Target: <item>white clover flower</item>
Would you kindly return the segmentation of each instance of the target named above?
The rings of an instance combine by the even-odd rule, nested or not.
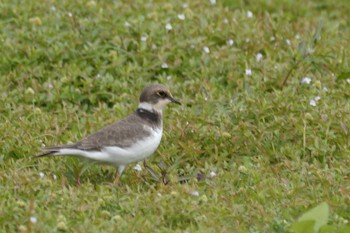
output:
[[[234,45],[234,40],[233,39],[229,39],[227,42],[228,45],[230,46]]]
[[[256,61],[259,62],[263,57],[264,56],[260,53],[259,52],[256,56]]]
[[[169,74],[166,78],[168,80],[170,80],[172,78]]]
[[[30,217],[30,222],[33,224],[37,223],[37,217],[33,216]]]
[[[182,6],[182,8],[188,8],[189,4],[188,6],[188,3],[183,3]]]
[[[229,23],[229,20],[226,18],[224,18],[224,23],[227,24]]]
[[[349,85],[350,83],[350,78],[347,78],[346,81]]]
[[[285,40],[288,45],[291,45],[291,43],[289,39],[287,39]]]
[[[70,12],[68,12],[68,16],[71,17],[73,17],[73,14]]]
[[[194,191],[190,193],[195,196],[199,196],[199,192],[198,191]]]
[[[54,6],[52,6],[51,9],[51,11],[55,12],[56,11],[56,7]]]
[[[204,48],[203,46],[203,51],[206,53],[210,53],[210,49],[206,46]]]
[[[131,25],[127,20],[124,24],[125,27],[131,27]]]
[[[298,34],[294,37],[298,40],[300,39],[300,35]]]
[[[165,27],[167,31],[168,30],[169,31],[173,29],[171,24],[169,23],[167,23]]]
[[[216,0],[210,0],[211,5],[215,5],[216,4]]]
[[[239,165],[238,171],[244,173],[248,171],[248,170],[245,166],[241,165],[240,167]]]
[[[178,14],[178,19],[183,20],[185,20],[185,15],[183,14]]]
[[[309,104],[312,106],[316,106],[317,104],[315,100],[313,99],[311,100],[310,100]]]
[[[214,177],[218,175],[213,171],[211,171],[209,175],[211,176],[209,177]]]
[[[163,63],[161,67],[164,69],[170,68],[169,67],[167,63]]]
[[[253,17],[253,13],[251,11],[247,11],[247,16],[248,18],[252,18]]]
[[[250,42],[250,38],[247,38],[246,41],[247,43]]]
[[[57,180],[57,177],[54,173],[53,178],[55,180]]]
[[[247,76],[251,76],[252,74],[252,70],[247,68],[245,71],[245,73]]]
[[[311,83],[311,79],[307,77],[305,77],[299,82],[302,84],[310,84]]]
[[[141,171],[142,171],[142,167],[138,164],[137,163],[134,167],[134,170]]]
[[[270,41],[275,41],[275,37],[273,36],[271,36],[270,39]]]
[[[157,196],[162,197],[162,194],[158,192],[157,195]]]
[[[208,101],[208,98],[206,97],[203,99],[206,101]]]
[[[316,103],[317,102],[322,98],[320,96],[316,96],[315,99]]]
[[[141,36],[141,41],[146,42],[148,37],[146,36]]]
[[[39,172],[39,174],[40,178],[44,178],[45,174],[43,172]]]

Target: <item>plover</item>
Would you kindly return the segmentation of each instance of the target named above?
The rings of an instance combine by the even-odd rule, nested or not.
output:
[[[55,146],[43,148],[43,153],[34,157],[55,156],[75,156],[102,163],[111,165],[117,167],[117,173],[114,182],[117,183],[122,173],[126,166],[132,163],[144,160],[154,152],[160,143],[163,129],[162,114],[163,108],[169,103],[182,104],[174,98],[166,86],[159,84],[153,84],[145,87],[140,96],[139,101],[139,105],[136,111],[127,117],[94,133],[79,141],[73,144]]]

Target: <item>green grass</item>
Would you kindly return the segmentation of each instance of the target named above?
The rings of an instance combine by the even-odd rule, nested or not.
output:
[[[0,194],[0,232],[265,232],[288,232],[292,223],[306,210],[322,202],[328,203],[330,210],[329,224],[340,227],[350,223],[349,141],[350,123],[350,64],[349,52],[350,42],[350,6],[347,0],[331,1],[218,1],[214,6],[208,1],[188,1],[188,8],[183,8],[183,1],[138,1],[4,1],[0,3]],[[170,106],[166,109],[163,140],[157,152],[147,162],[156,174],[151,174],[145,169],[140,172],[128,167],[123,174],[121,187],[110,186],[115,170],[109,166],[88,165],[74,158],[48,158],[36,160],[30,157],[37,154],[41,146],[73,142],[104,126],[120,119],[135,110],[139,93],[147,83],[162,83],[170,87],[174,96],[183,102],[182,107]],[[159,177],[163,168],[169,181],[166,186]],[[299,84],[304,77],[311,78],[311,84]],[[76,186],[76,176],[81,173],[82,185]],[[172,24],[172,31],[165,30],[166,23]],[[309,105],[319,95],[316,106]],[[180,20],[177,14],[185,14],[185,20]],[[208,178],[196,180],[198,174]],[[256,57],[260,52],[262,59],[258,62]],[[217,173],[215,177],[208,177],[211,172]],[[252,11],[253,17],[247,17],[248,11]],[[177,182],[187,177],[188,182]],[[250,68],[252,75],[245,75]]]

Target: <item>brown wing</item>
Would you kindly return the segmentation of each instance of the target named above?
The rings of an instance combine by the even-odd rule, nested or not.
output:
[[[124,148],[129,146],[139,139],[144,136],[147,136],[151,133],[143,127],[144,122],[136,115],[134,114],[120,121],[102,129],[94,133],[82,140],[74,144],[74,146],[69,148],[75,148],[85,150],[99,150],[104,147],[109,146],[116,146]]]

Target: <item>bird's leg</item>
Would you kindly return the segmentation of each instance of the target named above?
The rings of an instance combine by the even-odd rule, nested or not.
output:
[[[147,162],[146,164],[146,160],[144,160],[143,163],[144,168],[147,169],[148,167]]]
[[[80,174],[79,174],[76,181],[77,186],[80,186],[81,184],[80,178]]]
[[[116,185],[118,185],[120,180],[120,177],[122,173],[125,168],[125,165],[121,165],[117,168],[119,169],[117,170],[113,184]]]

